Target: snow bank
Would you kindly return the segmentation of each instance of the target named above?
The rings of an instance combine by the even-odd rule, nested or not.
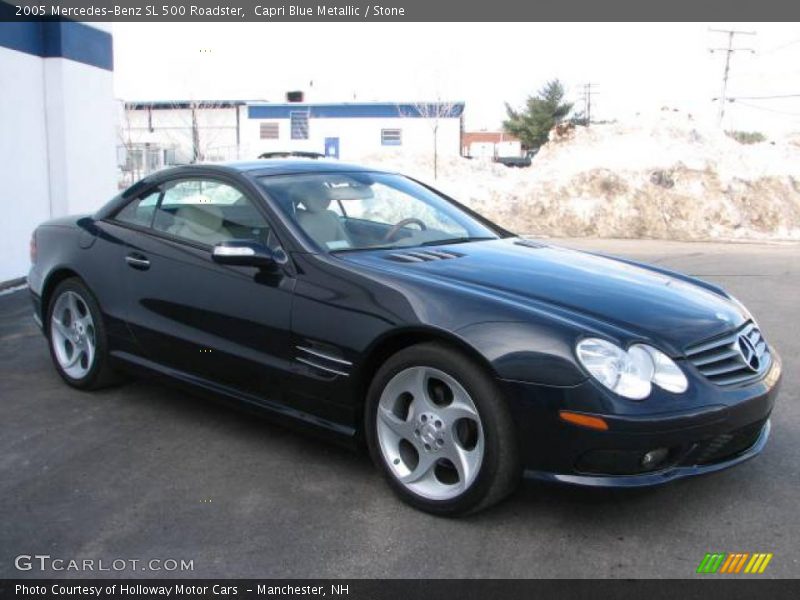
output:
[[[438,180],[433,181],[432,160],[424,157],[365,157],[361,162],[399,171],[428,182],[517,233],[551,236],[584,236],[691,240],[712,239],[767,239],[800,240],[800,139],[795,137],[749,145],[740,144],[720,131],[700,128],[690,115],[666,110],[650,118],[640,117],[634,122],[596,125],[551,132],[551,137],[528,169],[512,169],[492,163],[455,157],[440,159]]]

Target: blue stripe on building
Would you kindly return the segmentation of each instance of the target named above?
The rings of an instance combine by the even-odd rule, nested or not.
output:
[[[373,118],[422,117],[429,115],[436,114],[437,103],[430,103],[422,106],[409,103],[339,103],[323,104],[290,103],[286,104],[269,104],[248,106],[248,119],[285,119],[290,117],[290,113],[295,112],[308,113],[309,118]],[[464,108],[464,103],[454,103],[448,116],[457,118],[462,115]],[[438,111],[440,115],[444,113]]]
[[[5,22],[0,27],[0,46],[28,54],[45,58],[64,58],[110,71],[113,70],[113,46],[111,34],[82,23],[70,21],[48,21],[46,22]]]

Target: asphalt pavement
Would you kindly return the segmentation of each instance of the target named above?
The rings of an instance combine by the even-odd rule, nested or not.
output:
[[[503,504],[466,519],[450,520],[419,513],[396,500],[366,456],[298,434],[242,412],[145,380],[97,393],[82,393],[68,388],[53,371],[44,339],[32,320],[26,290],[0,295],[0,577],[78,576],[298,577],[454,577],[692,577],[706,552],[772,552],[774,556],[763,577],[796,577],[800,572],[800,405],[797,383],[800,367],[800,245],[678,243],[650,241],[561,240],[560,244],[639,258],[722,284],[752,310],[767,338],[784,358],[784,383],[773,417],[772,438],[761,456],[734,469],[649,490],[625,491],[588,490],[529,483]],[[66,560],[163,560],[162,570],[82,571],[18,571],[14,557],[39,554]],[[166,571],[170,559],[192,561],[193,571]]]

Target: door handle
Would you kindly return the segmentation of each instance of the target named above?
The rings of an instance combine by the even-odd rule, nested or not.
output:
[[[149,269],[150,265],[150,261],[144,256],[137,253],[133,253],[126,256],[125,260],[130,267],[141,270],[145,270]]]

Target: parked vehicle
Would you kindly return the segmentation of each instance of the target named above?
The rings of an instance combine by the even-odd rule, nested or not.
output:
[[[509,167],[527,167],[531,166],[533,157],[538,153],[538,149],[534,150],[529,150],[520,155],[495,156],[494,161]]]
[[[746,308],[716,285],[653,266],[571,250],[516,236],[435,190],[404,176],[334,162],[280,160],[170,168],[141,180],[92,215],[51,220],[34,231],[29,282],[35,317],[45,333],[56,370],[68,385],[89,390],[113,383],[119,370],[160,375],[200,391],[255,407],[282,421],[365,446],[395,492],[412,506],[437,514],[456,515],[487,507],[512,492],[521,477],[592,486],[624,487],[653,485],[730,467],[759,454],[768,439],[770,416],[781,379],[781,361]]]
[[[323,159],[327,157],[324,154],[316,152],[306,151],[273,151],[261,153],[258,157],[260,159],[297,158],[314,159]]]

